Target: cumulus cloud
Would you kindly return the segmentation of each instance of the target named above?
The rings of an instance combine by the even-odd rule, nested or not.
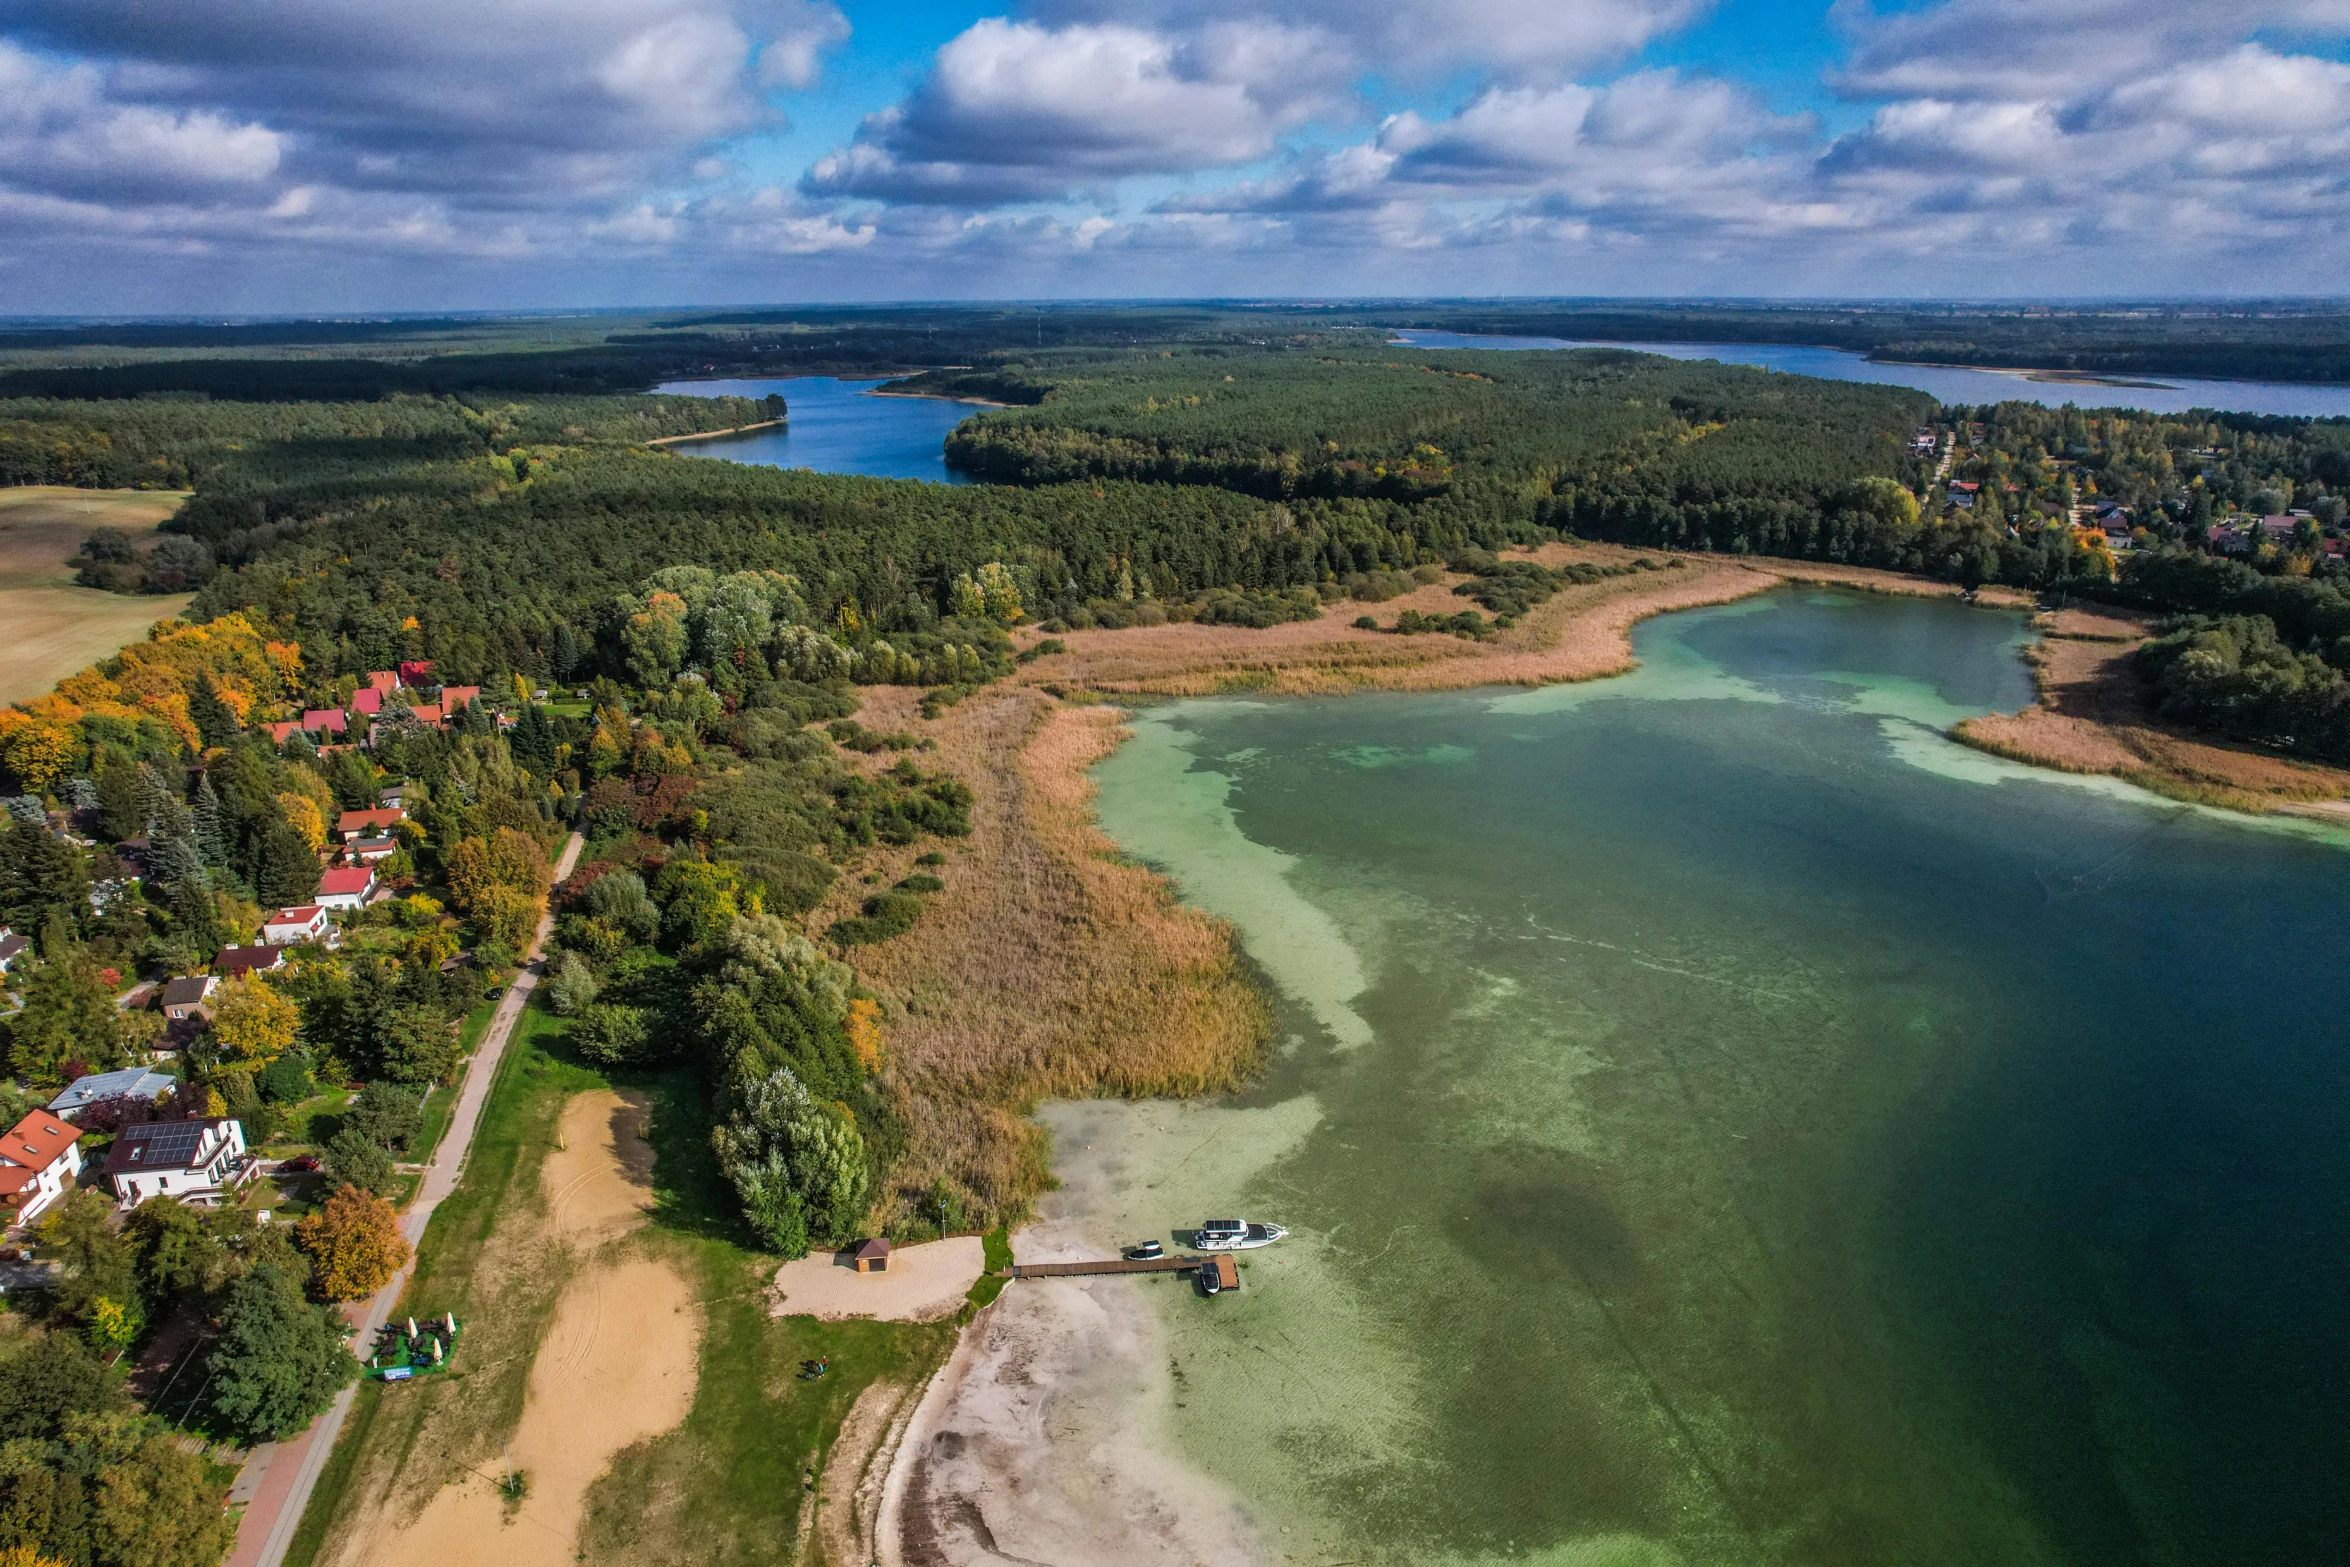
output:
[[[248,187],[275,174],[285,154],[284,137],[260,124],[236,121],[209,110],[169,110],[111,100],[95,67],[44,60],[0,38],[0,180],[19,189],[62,195],[104,193],[123,198],[154,199],[178,192]]]
[[[939,51],[933,68],[912,97],[869,118],[852,143],[814,164],[804,184],[811,194],[981,206],[1062,196],[1124,176],[1243,164],[1272,152],[1278,136],[1330,106],[1329,41],[1317,33],[1258,23],[1222,23],[1179,36],[1116,24],[1075,24],[1058,28],[991,18],[969,28]]]
[[[184,11],[133,0],[0,0],[0,30],[20,42],[96,65],[112,98],[168,114],[210,114],[225,123],[264,126],[278,138],[288,175],[362,191],[425,193],[453,200],[558,207],[622,195],[712,142],[775,123],[763,87],[807,80],[821,50],[847,31],[838,9],[817,0],[403,0],[207,0],[199,26]]]

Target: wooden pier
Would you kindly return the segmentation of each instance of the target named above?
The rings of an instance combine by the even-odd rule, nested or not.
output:
[[[1210,1257],[1195,1255],[1136,1260],[1122,1259],[1098,1259],[1074,1262],[1015,1264],[1010,1272],[1013,1279],[1157,1273],[1183,1273],[1205,1268],[1215,1268],[1222,1287],[1235,1288],[1239,1282],[1236,1261],[1228,1255]]]

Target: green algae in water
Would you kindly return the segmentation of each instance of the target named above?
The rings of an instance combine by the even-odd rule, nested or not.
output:
[[[2017,618],[1930,602],[1785,594],[1648,623],[1635,638],[1643,668],[1623,680],[1521,693],[1182,704],[1143,715],[1138,740],[1101,768],[1104,825],[1236,926],[1286,997],[1299,1047],[1229,1113],[1231,1146],[1276,1133],[1228,1179],[1211,1143],[1166,1156],[1135,1201],[1185,1223],[1209,1200],[1296,1226],[1231,1301],[1162,1303],[1204,1420],[1181,1435],[1192,1457],[1332,1559],[1564,1562],[2059,1562],[2340,1559],[2350,1547],[2332,1481],[2344,1458],[2338,1307],[2350,1275],[2342,1026],[2324,983],[2278,983],[2280,946],[2297,974],[2343,973],[2346,922],[2338,851],[2169,805],[1975,757],[1928,727],[2029,700]],[[1475,767],[1359,765],[1443,747],[1474,753]],[[1096,1134],[1162,1107],[1104,1105]]]

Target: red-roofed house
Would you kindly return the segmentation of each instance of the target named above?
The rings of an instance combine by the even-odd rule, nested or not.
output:
[[[385,694],[369,686],[355,691],[349,703],[349,712],[372,717],[380,712]]]
[[[431,683],[435,665],[429,660],[401,661],[396,669],[399,685],[411,687],[420,687]]]
[[[363,908],[376,889],[376,877],[372,866],[361,865],[353,867],[339,867],[322,871],[316,895],[317,905],[323,909],[355,911]]]
[[[443,686],[440,697],[440,706],[445,714],[453,715],[469,705],[479,695],[480,686]]]
[[[301,944],[323,939],[331,926],[326,908],[316,903],[281,909],[265,922],[262,933],[264,944],[275,947]]]
[[[313,734],[323,732],[342,736],[347,727],[348,717],[343,709],[305,710],[300,723],[302,729]]]
[[[397,689],[400,683],[397,673],[393,671],[368,671],[362,677],[367,688],[381,695],[387,695]]]
[[[403,808],[392,806],[372,809],[344,811],[338,816],[335,831],[337,838],[349,838],[353,836],[372,836],[389,829],[406,818]]]
[[[274,744],[282,747],[289,738],[303,727],[299,721],[271,722],[265,726]]]
[[[223,948],[214,961],[213,968],[222,979],[233,979],[250,973],[271,971],[283,964],[283,952],[275,946],[262,945],[258,946],[234,946]]]
[[[443,724],[445,715],[442,707],[437,704],[420,705],[414,709],[416,720],[429,727],[439,727]]]
[[[44,1110],[32,1110],[0,1139],[0,1210],[12,1224],[28,1223],[63,1195],[69,1183],[79,1175],[81,1163],[76,1147],[81,1134],[79,1129]]]

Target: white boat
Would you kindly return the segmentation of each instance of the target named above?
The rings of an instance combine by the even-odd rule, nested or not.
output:
[[[1202,1223],[1194,1233],[1194,1248],[1203,1251],[1233,1251],[1263,1247],[1283,1239],[1288,1232],[1278,1224],[1262,1224],[1233,1219],[1211,1219]]]

